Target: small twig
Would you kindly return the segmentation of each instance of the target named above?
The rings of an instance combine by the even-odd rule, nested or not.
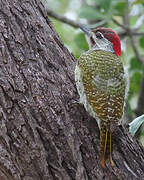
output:
[[[123,37],[128,36],[129,36],[128,31],[122,29],[117,32],[119,36]],[[144,36],[144,32],[137,32],[133,31],[131,32],[133,36]]]
[[[127,31],[129,31],[129,26],[119,23],[118,21],[113,18],[112,17],[112,21],[117,25],[122,28],[122,31],[119,31],[118,34],[121,35],[125,36],[128,35]],[[138,28],[135,28],[131,29],[131,31],[132,35],[137,36],[143,36],[144,34],[144,32],[137,32]]]
[[[129,32],[130,42],[131,40],[131,45],[133,49],[137,59],[142,65],[144,68],[144,60],[140,55],[135,42],[132,34],[130,33]]]
[[[75,21],[71,20],[68,18],[59,14],[58,14],[47,8],[46,7],[47,14],[52,17],[58,20],[71,26],[75,28],[79,28],[79,24],[81,23],[76,23]]]
[[[133,35],[138,36],[144,36],[144,32],[132,32]]]
[[[80,26],[84,25],[80,23],[78,23],[62,15],[58,14],[47,8],[46,7],[47,14],[52,17],[55,18],[55,19],[60,21],[71,26],[75,28],[80,28]],[[92,29],[97,27],[104,26],[107,22],[104,20],[101,21],[94,24],[85,25],[88,26],[89,28],[93,28]]]
[[[117,25],[121,27],[126,30],[128,29],[128,26],[125,25],[120,23],[116,20],[113,18],[112,17],[112,21]]]
[[[129,30],[129,26],[128,25],[119,23],[116,19],[112,18],[112,20],[115,24],[124,29],[125,29],[125,31]],[[144,35],[144,32],[136,32],[139,28],[135,26],[133,27],[135,28],[131,28],[131,31],[133,35]]]
[[[130,26],[129,21],[129,0],[126,0],[126,6],[125,10],[124,23],[125,24],[129,27]]]

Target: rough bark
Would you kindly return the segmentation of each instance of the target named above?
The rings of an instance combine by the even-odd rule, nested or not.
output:
[[[48,19],[43,6],[39,0],[0,0],[0,180],[78,180],[125,179],[142,179],[144,176],[144,150],[141,145],[137,142],[128,134],[126,129],[119,127],[115,133],[113,158],[115,163],[113,168],[107,161],[105,170],[100,166],[98,153],[99,147],[99,131],[95,120],[88,115],[83,106],[76,102],[79,98],[75,87],[74,76],[75,59],[64,46]]]

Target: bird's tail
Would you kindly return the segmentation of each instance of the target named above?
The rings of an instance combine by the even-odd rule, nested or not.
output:
[[[106,156],[109,152],[109,159],[112,166],[114,165],[114,163],[112,159],[112,145],[113,147],[112,140],[112,134],[109,127],[108,128],[107,123],[103,122],[101,122],[100,137],[100,162],[102,167],[105,167],[105,164]]]

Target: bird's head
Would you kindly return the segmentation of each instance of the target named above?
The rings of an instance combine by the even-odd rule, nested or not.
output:
[[[91,49],[97,49],[102,50],[109,51],[117,55],[117,56],[121,56],[121,42],[119,37],[118,34],[115,33],[112,29],[108,28],[101,27],[94,29],[91,30],[86,27],[82,26],[80,26],[81,30],[83,30],[85,33],[87,42],[88,42],[90,50]]]

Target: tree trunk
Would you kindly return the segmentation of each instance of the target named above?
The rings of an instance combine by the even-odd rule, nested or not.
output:
[[[40,0],[0,0],[0,180],[78,180],[125,179],[142,179],[144,176],[144,150],[141,145],[137,142],[128,134],[126,129],[119,127],[115,133],[113,159],[116,165],[112,168],[108,161],[104,170],[100,165],[98,152],[99,150],[99,131],[96,122],[84,109],[84,107],[77,102],[79,98],[75,87],[74,76],[75,59],[64,46],[51,24]]]

